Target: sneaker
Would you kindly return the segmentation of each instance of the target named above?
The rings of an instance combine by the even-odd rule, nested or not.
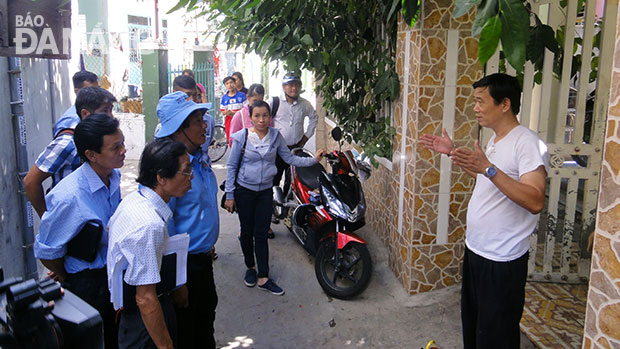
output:
[[[258,286],[258,288],[272,293],[274,295],[280,296],[284,294],[284,292],[273,280],[269,279],[268,280],[265,284],[261,285]]]
[[[281,221],[278,218],[272,215],[272,217],[271,222],[275,224],[277,224]]]
[[[269,230],[267,233],[268,240],[269,239],[274,239],[275,237],[275,236],[274,232],[270,229]]]
[[[246,272],[244,280],[244,284],[248,287],[253,287],[256,285],[257,281],[257,273],[255,269],[248,269]]]

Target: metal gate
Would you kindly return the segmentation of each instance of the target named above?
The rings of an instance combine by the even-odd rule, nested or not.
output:
[[[206,91],[208,103],[212,103],[212,107],[207,112],[214,117],[217,121],[219,117],[219,105],[220,101],[215,99],[214,80],[215,76],[214,63],[210,61],[206,62],[201,62],[195,63],[193,67],[191,66],[181,65],[173,67],[170,63],[168,69],[168,84],[169,92],[172,92],[173,87],[172,83],[175,77],[182,74],[183,70],[190,69],[193,71],[196,82],[202,84]]]
[[[541,212],[538,228],[530,238],[529,280],[574,283],[586,283],[589,274],[590,256],[586,249],[589,235],[594,231],[597,206],[605,123],[607,112],[616,25],[617,1],[606,1],[604,18],[596,18],[596,1],[586,1],[580,9],[578,0],[568,0],[566,8],[561,8],[558,0],[531,1],[531,7],[541,20],[555,29],[564,27],[563,60],[554,66],[554,53],[545,50],[543,71],[540,84],[535,83],[536,78],[533,66],[530,62],[526,63],[523,80],[522,110],[519,117],[522,124],[537,132],[549,147],[550,161],[545,209]],[[499,53],[487,63],[486,72],[499,71]],[[578,62],[577,55],[581,55],[581,65],[573,67],[574,62]],[[507,65],[507,73],[514,73],[514,69]],[[483,132],[482,139],[490,136],[487,132]],[[593,72],[593,82],[589,79]]]

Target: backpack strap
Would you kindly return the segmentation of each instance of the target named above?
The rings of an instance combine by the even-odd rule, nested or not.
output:
[[[272,117],[275,117],[279,108],[280,102],[279,97],[275,96],[277,97],[273,97],[272,106],[272,111],[271,109]]]
[[[235,183],[236,185],[239,170],[240,170],[241,165],[245,151],[246,147],[249,130],[248,128],[245,128],[244,138],[244,142],[243,145],[239,159],[239,162],[236,173],[235,174]]]
[[[55,135],[54,138],[56,138],[63,134],[67,134],[74,135],[75,131],[73,128],[64,128]]]
[[[240,114],[242,123],[242,127],[245,128],[246,128],[245,121],[245,116],[244,112],[246,109],[245,107],[241,109]],[[249,111],[249,108],[248,109]]]

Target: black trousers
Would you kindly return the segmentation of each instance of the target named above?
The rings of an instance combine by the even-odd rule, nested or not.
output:
[[[189,308],[176,308],[177,326],[177,340],[179,349],[188,348],[215,348],[214,328],[215,310],[218,302],[218,298],[214,282],[212,252],[207,253],[195,254],[188,254],[187,271],[187,283],[189,303]]]
[[[466,247],[463,268],[463,277],[461,297],[461,308],[464,348],[520,348],[520,330],[519,325],[523,310],[525,295],[525,286],[527,275],[527,264],[529,253],[515,260],[507,262],[496,262],[477,255]]]
[[[139,308],[135,307],[131,309],[124,309],[121,311],[119,325],[119,337],[118,342],[121,349],[127,348],[128,349],[136,348],[147,349],[156,349],[156,346],[149,334],[144,324]],[[168,295],[161,295],[159,299],[168,331],[176,348],[176,318],[171,299]]]
[[[115,312],[112,304],[110,301],[110,295],[107,283],[107,272],[105,267],[100,269],[89,269],[76,273],[69,273],[66,277],[63,286],[89,304],[98,311],[102,318],[104,330],[104,343],[106,349],[118,348],[118,328],[115,322]]]
[[[248,269],[255,267],[255,255],[258,272],[257,277],[268,277],[269,273],[269,253],[267,233],[271,224],[272,202],[272,188],[260,191],[254,191],[238,185],[234,193],[235,200],[237,207],[241,230],[240,237],[240,242],[244,258],[245,265]]]

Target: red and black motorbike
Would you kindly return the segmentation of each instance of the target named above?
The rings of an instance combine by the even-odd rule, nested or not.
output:
[[[315,272],[320,285],[328,295],[341,299],[351,298],[362,292],[368,285],[372,270],[372,264],[366,241],[353,232],[365,225],[366,202],[359,177],[365,178],[371,173],[369,163],[356,158],[350,150],[343,152],[339,150],[328,154],[326,158],[333,171],[329,174],[321,164],[303,168],[291,166],[289,174],[291,184],[285,194],[280,187],[274,187],[274,215],[280,219],[285,218],[284,222],[308,253],[315,256]],[[336,127],[332,132],[332,137],[339,142],[342,137],[342,131]],[[296,149],[296,155],[314,157],[308,150]]]

